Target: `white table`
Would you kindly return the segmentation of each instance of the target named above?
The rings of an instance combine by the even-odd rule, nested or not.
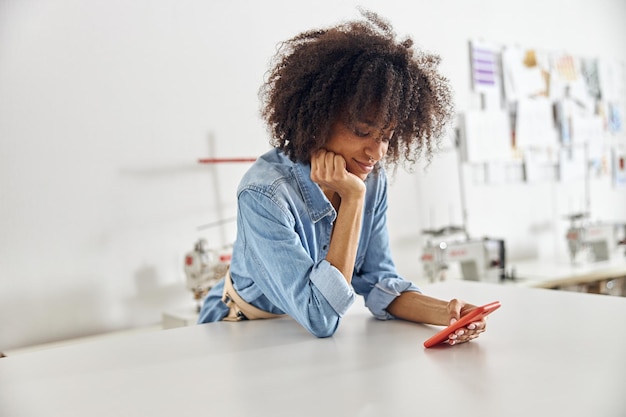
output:
[[[461,297],[481,304],[500,299],[502,307],[489,318],[489,331],[477,340],[460,346],[423,349],[422,342],[436,331],[434,327],[399,321],[385,322],[375,320],[359,305],[352,308],[333,337],[318,340],[289,318],[235,323],[224,322],[136,334],[63,347],[0,359],[0,415],[8,417],[37,416],[150,416],[420,416],[458,415],[487,417],[544,416],[626,417],[626,335],[623,321],[626,316],[626,298],[461,281],[429,285],[424,288],[428,293],[442,298]]]

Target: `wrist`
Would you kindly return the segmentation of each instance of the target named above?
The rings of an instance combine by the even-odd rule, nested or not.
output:
[[[365,193],[366,189],[364,184],[363,183],[362,188],[354,189],[346,191],[345,192],[340,194],[342,202],[343,203],[347,201],[359,202],[363,202],[365,198]]]

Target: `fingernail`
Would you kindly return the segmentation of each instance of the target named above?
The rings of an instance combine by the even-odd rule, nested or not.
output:
[[[472,330],[475,329],[476,325],[475,327],[475,323],[474,325],[473,323],[469,325],[468,328],[468,329]]]
[[[454,324],[457,320],[454,318],[453,318],[450,320],[450,324]]]

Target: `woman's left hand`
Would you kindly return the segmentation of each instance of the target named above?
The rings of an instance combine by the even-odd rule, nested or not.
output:
[[[471,323],[467,326],[457,330],[449,335],[447,342],[448,344],[453,345],[467,342],[476,338],[483,332],[486,330],[486,321],[484,317],[483,319]],[[475,308],[477,307],[457,299],[450,300],[447,307],[450,317],[450,324],[452,324]]]

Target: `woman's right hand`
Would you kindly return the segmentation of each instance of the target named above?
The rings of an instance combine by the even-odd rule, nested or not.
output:
[[[359,177],[347,171],[345,159],[340,155],[324,149],[321,149],[312,155],[311,162],[311,179],[323,189],[328,189],[337,193],[342,199],[359,198],[365,194],[365,184]]]

